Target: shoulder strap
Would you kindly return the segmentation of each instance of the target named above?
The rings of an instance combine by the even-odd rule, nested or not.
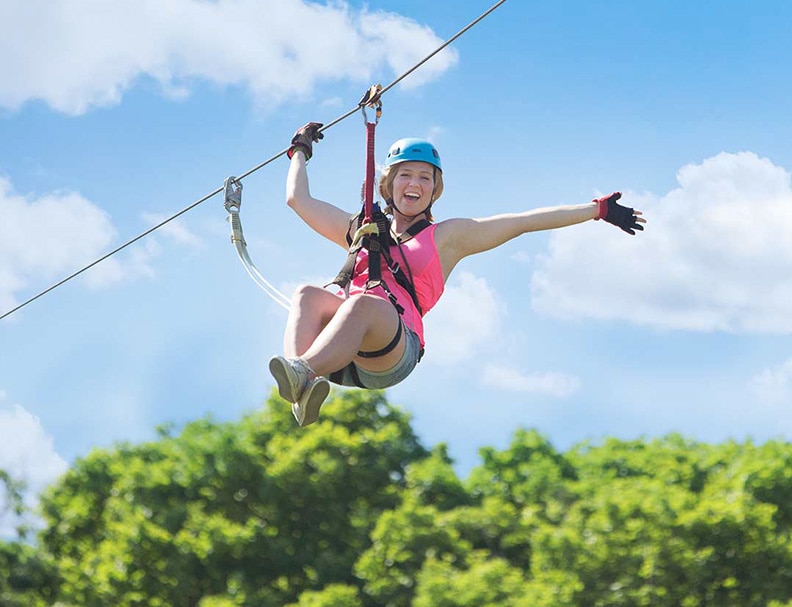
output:
[[[353,243],[352,237],[350,234],[353,226],[357,220],[356,228],[360,227],[362,223],[364,214],[362,210],[361,212],[354,214],[350,215],[348,222],[348,227],[347,232],[345,237],[348,247],[351,247]]]
[[[389,247],[386,256],[386,260],[393,276],[395,280],[410,296],[416,308],[421,316],[423,316],[423,311],[418,298],[413,281],[411,271],[406,257],[401,249],[400,245],[408,240],[416,236],[423,230],[430,226],[431,222],[424,218],[409,227],[398,239],[394,239],[389,233],[390,246],[394,246],[398,248],[407,273],[399,262],[393,259]],[[405,233],[409,238],[404,238]]]
[[[425,218],[410,226],[406,231],[406,232],[410,237],[414,237],[423,230],[432,224]],[[404,241],[400,239],[401,243]]]

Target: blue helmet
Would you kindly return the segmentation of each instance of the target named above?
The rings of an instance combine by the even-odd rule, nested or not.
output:
[[[392,144],[388,153],[385,163],[386,167],[403,162],[412,161],[418,161],[427,163],[442,171],[442,168],[439,154],[434,146],[429,142],[425,140],[416,138],[405,138],[399,140]]]

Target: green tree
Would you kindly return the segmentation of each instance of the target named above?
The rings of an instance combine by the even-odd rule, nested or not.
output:
[[[0,604],[4,607],[42,607],[52,604],[53,599],[57,592],[58,582],[55,564],[40,553],[33,547],[22,542],[6,542],[0,541]]]
[[[427,560],[418,577],[417,591],[412,606],[417,607],[509,607],[528,606],[524,573],[504,559],[494,558],[485,551],[476,551],[470,555],[466,569],[460,569],[451,562],[433,556]]]
[[[0,605],[7,607],[38,607],[49,603],[54,596],[58,585],[56,570],[54,564],[32,546],[25,542],[29,529],[25,524],[19,524],[16,529],[17,541],[8,542],[0,540]],[[4,504],[0,512],[0,518],[6,516],[18,518],[28,513],[22,496],[26,485],[22,482],[14,479],[5,471],[0,468],[0,503]]]
[[[375,605],[390,605],[394,607],[407,607],[411,604],[418,576],[427,558],[440,557],[453,562],[464,558],[473,547],[462,539],[456,529],[450,526],[436,507],[422,505],[413,497],[409,497],[399,508],[383,513],[371,534],[372,546],[362,555],[355,568],[357,575],[365,582],[364,591],[373,601]]]
[[[548,440],[535,431],[520,429],[515,432],[512,442],[506,450],[500,452],[488,447],[480,450],[483,463],[472,471],[468,483],[469,490],[473,495],[497,497],[521,508],[527,505],[547,516],[552,516],[574,500],[576,496],[570,492],[571,483],[576,477],[577,471],[564,455],[557,452]]]
[[[46,526],[35,545],[22,541],[0,544],[0,601],[10,606],[271,607],[423,607],[427,606],[542,607],[792,607],[792,445],[784,442],[700,444],[673,434],[653,441],[608,439],[597,445],[583,443],[562,454],[537,432],[518,429],[506,450],[482,449],[482,461],[464,482],[458,478],[444,444],[428,452],[419,443],[404,413],[388,404],[381,393],[345,392],[325,405],[321,422],[304,430],[295,427],[287,404],[273,397],[264,409],[231,424],[205,419],[188,424],[178,434],[161,427],[158,441],[94,451],[78,462],[41,500]],[[20,488],[8,479],[13,500]]]
[[[331,584],[320,591],[307,590],[301,594],[298,602],[291,604],[285,607],[362,607],[362,603],[359,597],[359,591],[357,587],[341,584]]]
[[[763,607],[771,600],[787,600],[790,596],[789,528],[779,534],[777,505],[760,501],[748,489],[752,476],[743,469],[746,455],[753,469],[772,466],[770,459],[764,458],[749,445],[728,444],[718,447],[697,445],[673,435],[653,442],[608,440],[598,448],[584,447],[569,455],[579,474],[573,490],[579,497],[556,524],[542,524],[533,537],[532,572],[575,572],[582,585],[575,602],[580,605],[724,606]],[[776,457],[775,446],[767,452]]]
[[[25,483],[12,477],[7,471],[0,469],[0,521],[17,521],[16,531],[17,535],[24,536],[28,531],[26,527],[19,522],[26,510],[24,502],[23,495],[25,488]]]
[[[434,506],[440,511],[447,511],[470,504],[474,501],[453,468],[453,463],[448,454],[446,445],[442,443],[435,447],[427,458],[411,463],[407,471],[405,496],[411,495],[421,504]]]
[[[511,562],[517,569],[527,563],[529,529],[523,523],[514,504],[497,496],[472,495],[456,475],[444,445],[439,445],[428,458],[408,466],[402,502],[397,508],[382,514],[371,536],[373,544],[357,563],[356,572],[365,582],[364,589],[375,605],[409,606],[422,584],[430,588],[421,595],[423,602],[437,600],[440,593],[454,594],[454,587],[434,579],[441,572],[450,572],[463,583],[478,584],[480,576]],[[474,593],[471,604],[475,604],[478,595]]]
[[[287,404],[271,397],[265,410],[232,424],[203,419],[187,425],[177,437],[163,430],[159,441],[95,451],[75,465],[41,502],[48,526],[42,535],[42,544],[58,562],[63,582],[59,599],[83,606],[191,606],[223,599],[250,606],[279,606],[297,599],[305,589],[319,590],[332,583],[356,584],[351,565],[369,545],[369,534],[380,514],[396,505],[408,463],[427,456],[411,429],[407,415],[388,404],[381,393],[356,391],[342,394],[325,405],[321,422],[304,431],[295,427]]]

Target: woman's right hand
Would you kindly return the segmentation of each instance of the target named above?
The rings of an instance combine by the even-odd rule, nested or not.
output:
[[[291,159],[295,151],[300,150],[305,154],[306,160],[310,159],[312,155],[312,143],[320,140],[325,136],[319,131],[323,127],[323,123],[310,122],[299,129],[298,129],[291,141],[291,145],[288,151],[287,156]]]

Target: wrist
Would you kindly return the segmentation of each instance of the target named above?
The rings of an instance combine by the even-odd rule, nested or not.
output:
[[[297,145],[292,145],[287,154],[290,159],[294,157],[297,152],[301,152],[306,162],[310,159],[310,155],[305,145],[299,144],[295,144]]]
[[[606,217],[608,208],[608,202],[607,198],[600,198],[592,201],[594,208],[595,213],[594,218],[596,220],[604,219]]]

